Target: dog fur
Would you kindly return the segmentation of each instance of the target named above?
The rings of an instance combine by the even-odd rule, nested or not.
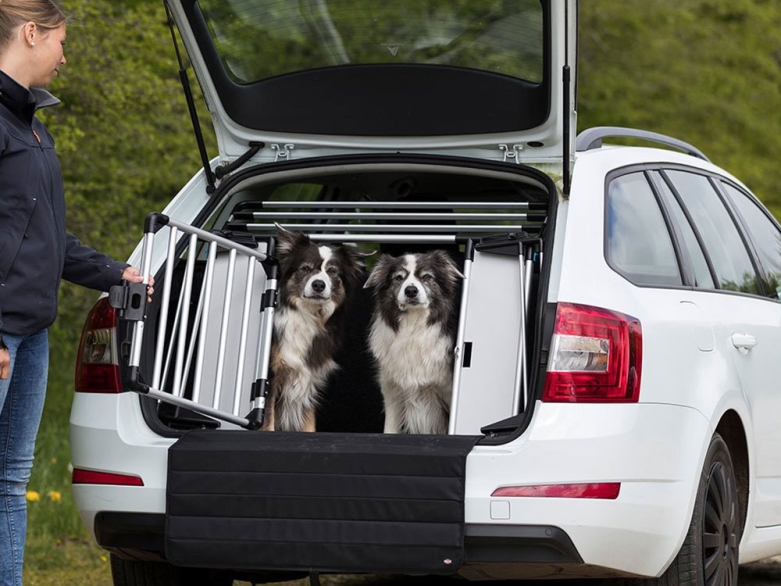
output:
[[[361,252],[356,247],[319,245],[314,243],[303,233],[289,231],[279,226],[276,253],[279,260],[279,302],[275,315],[270,364],[271,374],[263,426],[263,430],[300,431],[315,431],[315,413],[320,395],[330,375],[338,367],[333,357],[342,341],[342,326],[345,315],[345,301],[350,291],[359,285],[364,268]]]
[[[384,433],[446,434],[452,388],[454,350],[457,327],[457,295],[459,280],[464,277],[445,251],[436,250],[424,253],[409,254],[398,257],[382,255],[363,287],[373,287],[376,302],[369,338],[370,349],[377,362],[385,413]]]

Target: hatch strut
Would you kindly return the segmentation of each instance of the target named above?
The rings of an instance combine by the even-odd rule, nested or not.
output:
[[[563,91],[563,162],[563,192],[565,196],[569,196],[571,179],[570,176],[570,151],[571,115],[570,110],[572,106],[570,98],[571,84],[571,73],[569,61],[569,1],[565,2],[565,45],[564,52],[565,61],[562,73]]]
[[[179,67],[179,74],[189,111],[205,174],[207,183],[206,192],[211,195],[215,190],[215,178],[210,165],[201,128],[196,109],[188,76],[181,55],[175,34],[173,17],[167,0],[162,0],[165,6],[169,29],[170,29]]]

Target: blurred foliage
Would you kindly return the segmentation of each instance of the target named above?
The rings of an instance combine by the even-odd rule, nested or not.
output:
[[[200,160],[178,74],[178,67],[162,1],[140,0],[119,3],[109,0],[72,0],[62,4],[70,17],[66,50],[67,63],[50,89],[63,103],[57,107],[42,111],[41,116],[54,136],[66,187],[68,229],[88,245],[118,259],[126,259],[141,237],[144,217],[148,212],[160,210],[200,167]],[[60,294],[60,316],[52,332],[55,361],[62,350],[73,346],[87,310],[96,296],[95,292],[66,284]],[[206,132],[212,156],[216,154],[212,133]],[[204,130],[211,128],[208,116],[201,114]],[[190,79],[196,91],[197,84],[190,70]]]
[[[580,5],[579,129],[600,125],[629,126],[668,134],[697,146],[715,163],[737,176],[766,204],[777,217],[781,217],[781,197],[777,185],[776,158],[781,152],[781,2],[774,0],[626,0],[617,3],[605,0],[581,0]]]

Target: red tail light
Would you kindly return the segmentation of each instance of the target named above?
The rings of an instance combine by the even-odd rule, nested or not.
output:
[[[118,393],[122,391],[117,354],[116,324],[117,324],[116,310],[108,304],[108,300],[105,296],[99,300],[92,309],[87,319],[82,333],[76,365],[76,392],[99,393]]]
[[[558,303],[555,325],[544,391],[542,400],[548,402],[591,402],[596,403],[637,402],[639,398],[642,357],[642,334],[640,322],[631,316],[600,308],[566,303]]]
[[[72,484],[93,484],[110,485],[133,486],[144,486],[143,480],[138,476],[124,474],[101,472],[78,469],[74,469],[72,475]]]
[[[590,484],[570,484],[502,487],[495,490],[490,496],[519,497],[577,498],[598,499],[614,500],[618,497],[620,490],[620,483],[594,483]]]

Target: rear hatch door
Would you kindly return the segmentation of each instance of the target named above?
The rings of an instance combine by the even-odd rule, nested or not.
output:
[[[216,132],[222,159],[236,159],[255,141],[263,144],[253,162],[355,153],[420,152],[560,166],[565,153],[571,156],[569,127],[575,128],[574,83],[564,84],[565,68],[575,80],[576,0],[396,0],[392,2],[357,0],[167,0],[205,97]]]

